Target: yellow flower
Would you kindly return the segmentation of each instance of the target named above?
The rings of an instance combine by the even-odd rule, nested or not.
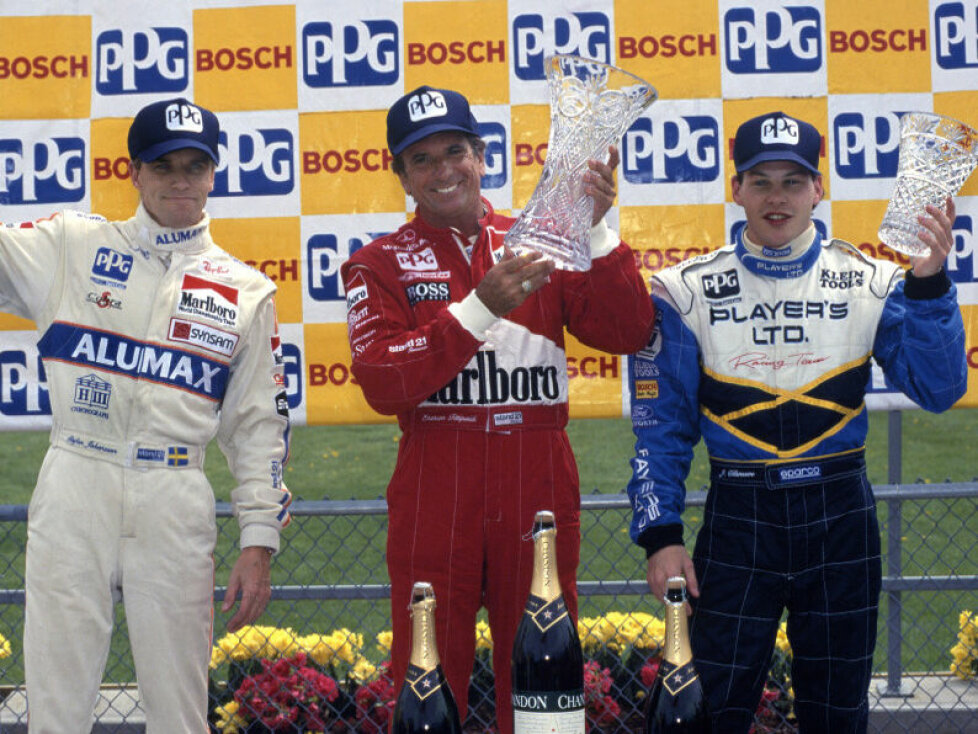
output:
[[[373,681],[377,676],[377,667],[366,658],[360,657],[353,666],[350,672],[351,677],[359,684],[367,683]]]
[[[239,705],[237,701],[231,700],[222,705],[215,708],[218,719],[215,723],[218,730],[221,734],[238,734],[239,731],[248,725],[248,721],[244,718],[238,715]]]
[[[12,650],[11,643],[0,633],[0,660],[8,657],[12,654]]]
[[[587,651],[593,651],[599,648],[606,646],[613,637],[615,633],[615,628],[606,618],[602,617],[596,618],[580,617],[578,621],[578,632],[583,648]]]
[[[390,655],[392,648],[392,644],[393,634],[391,630],[387,630],[381,632],[376,635],[376,648],[384,655]]]
[[[782,622],[779,627],[777,632],[776,645],[776,649],[787,655],[791,655],[791,649],[786,630],[786,623]]]
[[[322,666],[328,665],[336,659],[354,665],[360,657],[363,644],[363,638],[361,634],[352,632],[345,628],[341,628],[326,636],[319,634],[305,636],[299,639],[298,646],[303,650],[318,664]]]
[[[974,614],[969,610],[963,610],[959,616],[959,631],[957,637],[957,642],[950,650],[953,659],[949,670],[956,676],[964,680],[974,679],[978,673],[978,614]]]
[[[476,650],[486,650],[491,651],[493,648],[493,642],[490,627],[486,621],[481,620],[477,622],[475,634],[476,642]]]

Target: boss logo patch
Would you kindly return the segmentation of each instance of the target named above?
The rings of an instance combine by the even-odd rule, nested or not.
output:
[[[414,283],[405,288],[405,291],[410,305],[413,306],[422,301],[450,301],[450,293],[449,282],[445,281],[433,281],[431,282],[422,282]]]

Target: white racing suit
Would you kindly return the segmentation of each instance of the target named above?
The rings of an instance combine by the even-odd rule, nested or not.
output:
[[[281,479],[288,449],[288,413],[273,300],[274,284],[213,244],[207,219],[188,229],[161,228],[140,206],[134,218],[119,223],[69,211],[35,223],[0,226],[0,308],[36,321],[53,416],[51,442],[29,508],[26,572],[25,654],[30,733],[88,733],[110,643],[115,600],[123,600],[148,734],[206,731],[208,666],[211,646],[216,528],[213,493],[201,469],[206,445],[216,435],[237,483],[231,499],[240,527],[240,545],[278,548],[280,529],[287,523],[289,495]]]

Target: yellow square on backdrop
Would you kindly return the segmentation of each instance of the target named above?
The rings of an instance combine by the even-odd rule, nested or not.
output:
[[[726,244],[724,208],[721,204],[674,206],[622,206],[619,211],[619,221],[622,239],[630,245],[635,255],[641,276],[646,283],[651,275],[665,268],[699,255],[713,251]]]
[[[978,131],[978,106],[976,106],[976,99],[978,95],[975,91],[962,91],[956,92],[934,93],[934,112],[952,117]],[[978,196],[978,167],[976,167],[961,189],[958,195],[967,196]],[[978,155],[978,141],[974,141],[972,152]]]
[[[545,160],[550,128],[550,111],[547,105],[523,105],[511,107],[512,168],[513,172],[512,197],[514,208],[522,208],[528,201],[540,178]]]
[[[301,212],[306,215],[405,211],[405,192],[391,169],[392,158],[386,146],[386,110],[310,113],[299,114],[299,129],[301,185]]]
[[[404,91],[408,92],[422,85],[455,90],[463,94],[472,105],[504,104],[509,102],[509,84],[507,3],[496,0],[471,0],[464,2],[410,2],[404,4]]]
[[[350,365],[351,360],[346,323],[305,324],[303,332],[304,344],[304,371],[307,424],[366,423],[394,422],[394,418],[376,413],[367,403],[359,386],[354,383]]]
[[[295,9],[293,5],[276,6],[194,9],[194,86],[196,103],[216,111],[272,109],[294,109],[297,105],[298,65],[302,62],[295,43],[296,33]]]
[[[92,56],[91,19],[88,15],[67,16],[50,15],[27,17],[4,17],[0,25],[0,61],[6,68],[0,68],[0,119],[88,118],[91,107],[91,80],[95,72]]]
[[[626,368],[625,357],[609,354],[586,346],[565,331],[565,341],[569,390],[569,409],[571,418],[598,417],[620,417],[622,413],[622,386]]]
[[[91,199],[92,211],[111,220],[125,220],[133,216],[138,205],[140,195],[130,181],[127,141],[128,132],[131,122],[131,118],[104,118],[92,120],[90,125],[91,147]]]
[[[913,92],[929,92],[931,88],[930,22],[928,4],[923,2],[893,2],[889,0],[825,0],[828,89],[829,94]]]
[[[213,240],[229,253],[260,271],[276,283],[278,289],[275,298],[278,319],[280,323],[302,323],[302,259],[300,253],[300,221],[298,217],[239,219],[214,219],[211,227]]]
[[[863,201],[831,201],[832,223],[832,236],[849,242],[870,256],[898,263],[905,268],[911,266],[909,257],[888,247],[880,242],[877,233],[887,206],[887,200],[867,200]]]
[[[661,0],[652,5],[646,0],[615,0],[616,65],[642,78],[656,88],[661,99],[677,99],[721,97],[721,49],[717,2],[713,0]]]

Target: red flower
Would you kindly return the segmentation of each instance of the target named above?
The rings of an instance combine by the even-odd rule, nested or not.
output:
[[[390,671],[390,661],[386,660],[379,668],[379,677],[368,684],[360,686],[355,693],[356,715],[360,730],[369,734],[382,734],[387,731],[389,721],[395,706],[393,681]]]
[[[620,707],[614,699],[608,694],[611,688],[612,682],[609,668],[601,668],[597,661],[592,660],[585,663],[583,667],[584,681],[585,704],[587,716],[592,726],[601,728],[615,722],[621,711]]]
[[[297,728],[325,730],[329,711],[321,705],[323,701],[333,701],[338,697],[339,691],[336,681],[307,665],[306,654],[301,652],[290,658],[283,658],[273,662],[262,659],[262,672],[246,678],[233,696],[242,707],[242,715],[252,715],[271,731],[290,730]]]
[[[640,676],[643,684],[646,689],[650,688],[654,682],[657,675],[661,660],[658,658],[649,658],[645,665],[644,664],[640,671]]]

